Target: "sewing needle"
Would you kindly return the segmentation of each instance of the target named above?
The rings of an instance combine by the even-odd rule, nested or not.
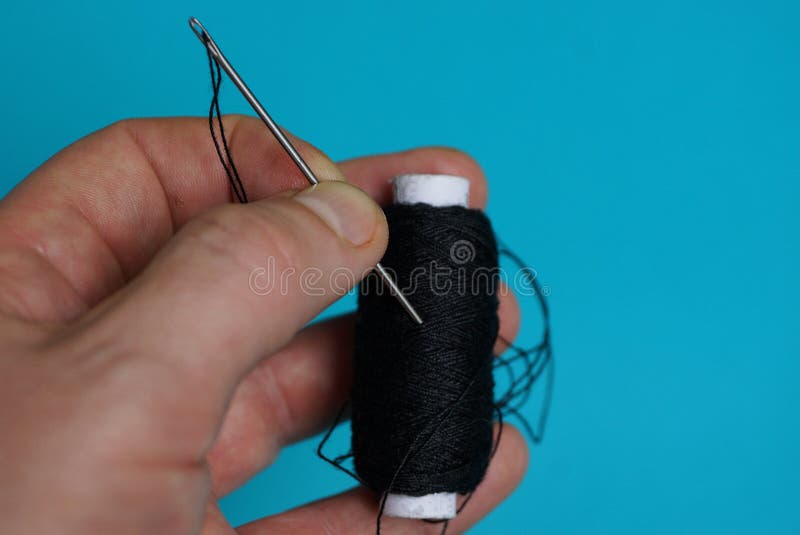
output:
[[[267,112],[221,51],[209,33],[196,17],[190,17],[189,22],[190,28],[211,54],[267,127],[311,184],[316,185],[319,181],[313,172],[288,138]],[[414,321],[419,324],[423,323],[422,319],[392,278],[379,262],[374,268],[388,286],[391,292]]]

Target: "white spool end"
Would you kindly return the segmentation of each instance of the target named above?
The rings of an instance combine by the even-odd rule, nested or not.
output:
[[[454,206],[468,207],[470,180],[458,176],[434,174],[407,174],[398,176],[393,179],[394,193],[394,203],[407,205],[411,204],[422,203],[437,207]]]
[[[456,493],[447,493],[443,492],[420,496],[411,496],[399,494],[388,494],[383,512],[389,516],[402,518],[436,520],[451,519],[456,516]]]
[[[454,206],[468,207],[470,181],[465,178],[449,175],[427,174],[406,174],[395,177],[392,182],[394,187],[394,203],[407,205],[421,203],[437,207]],[[436,520],[451,519],[456,516],[456,493],[441,492],[422,496],[414,496],[388,493],[383,512],[389,516],[402,518]]]

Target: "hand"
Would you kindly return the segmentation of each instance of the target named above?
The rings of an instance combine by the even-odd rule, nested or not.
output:
[[[324,182],[313,190],[257,119],[229,115],[224,118],[236,162],[252,204],[232,205],[229,185],[211,144],[205,119],[162,119],[123,121],[78,141],[46,162],[0,202],[0,488],[0,518],[7,533],[195,534],[374,533],[377,506],[375,496],[361,487],[233,530],[221,515],[216,501],[272,462],[282,446],[311,436],[327,427],[349,391],[353,317],[349,315],[302,327],[338,296],[321,278],[324,295],[307,295],[294,277],[284,292],[253,292],[248,277],[272,257],[277,271],[318,267],[325,276],[338,266],[361,276],[380,259],[387,241],[386,223],[377,204],[390,200],[389,177],[408,172],[450,173],[470,177],[473,206],[485,204],[486,186],[481,171],[469,157],[448,149],[425,149],[347,161],[337,167],[311,146],[298,140],[298,148]],[[466,508],[450,526],[453,533],[465,530],[511,492],[523,475],[528,455],[523,438],[509,426],[485,479]],[[386,518],[386,533],[427,533],[440,528],[422,522]],[[501,334],[508,339],[514,336],[519,316],[512,298],[501,302]],[[345,175],[356,187],[339,182]],[[331,469],[320,461],[319,471]]]

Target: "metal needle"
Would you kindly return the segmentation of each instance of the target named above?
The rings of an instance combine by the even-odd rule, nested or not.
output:
[[[307,179],[313,186],[320,182],[291,142],[261,104],[224,55],[209,33],[196,17],[190,17],[189,22],[190,28],[211,54],[245,98],[259,117],[265,124]],[[379,275],[389,287],[392,293],[416,323],[423,324],[422,319],[382,265],[378,263],[375,268]]]

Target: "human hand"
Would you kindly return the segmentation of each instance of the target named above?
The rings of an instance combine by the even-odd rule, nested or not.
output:
[[[219,511],[217,501],[271,462],[283,446],[324,430],[349,393],[353,318],[349,315],[302,327],[341,294],[325,284],[331,271],[339,267],[361,276],[380,259],[388,239],[385,222],[377,204],[390,200],[389,177],[415,172],[456,174],[470,178],[473,207],[485,204],[486,186],[481,170],[469,157],[448,149],[424,149],[348,161],[336,166],[311,146],[298,140],[298,148],[323,181],[339,181],[344,175],[355,186],[325,182],[313,190],[256,119],[228,115],[224,119],[239,170],[252,203],[232,205],[230,188],[209,139],[206,120],[188,118],[123,121],[78,141],[43,164],[0,202],[0,492],[0,523],[8,533],[65,534],[108,533],[187,534],[374,533],[377,504],[372,492],[359,488],[233,529]],[[484,480],[465,509],[450,525],[451,533],[465,530],[507,496],[521,479],[528,458],[524,439],[509,425]],[[321,270],[321,295],[308,295],[294,276],[285,291],[253,292],[248,278],[271,257],[276,271],[314,267]],[[425,533],[440,529],[424,522],[386,518],[383,524],[388,533]],[[501,302],[501,336],[512,339],[519,321],[515,302],[506,296]]]

